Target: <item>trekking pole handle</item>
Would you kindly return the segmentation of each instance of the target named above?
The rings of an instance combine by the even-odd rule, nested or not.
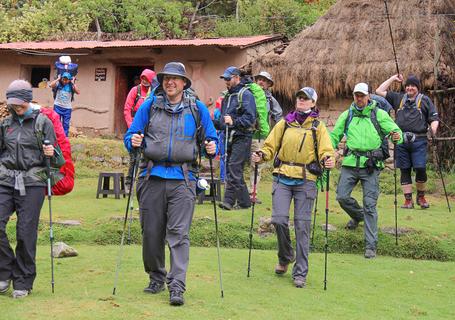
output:
[[[210,144],[209,143],[214,141],[214,140],[210,138],[206,138],[204,142],[204,145]],[[215,149],[215,153],[211,154],[210,154],[206,152],[208,158],[212,158],[212,159],[216,157],[216,151]]]
[[[50,146],[51,144],[50,140],[47,139],[43,141],[43,145],[46,146]],[[46,155],[45,154],[46,159],[48,159],[51,157]]]

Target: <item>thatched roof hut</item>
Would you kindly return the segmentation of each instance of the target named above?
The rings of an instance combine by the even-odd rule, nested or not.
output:
[[[304,85],[314,87],[325,100],[325,104],[334,99],[350,96],[356,82],[367,82],[374,88],[396,72],[395,62],[384,3],[382,0],[339,0],[331,9],[312,26],[299,33],[282,54],[270,53],[258,59],[252,66],[254,72],[264,69],[271,73],[275,81],[274,91],[286,99],[292,100],[294,94],[298,88]],[[414,74],[421,78],[424,90],[455,86],[455,0],[387,0],[400,72],[405,75]],[[435,61],[437,63],[438,83],[435,82]]]

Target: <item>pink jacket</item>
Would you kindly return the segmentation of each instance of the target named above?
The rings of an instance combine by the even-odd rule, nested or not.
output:
[[[130,127],[133,120],[132,113],[131,115],[133,109],[135,113],[144,101],[150,87],[145,87],[140,84],[141,92],[140,97],[136,104],[135,103],[136,98],[137,94],[137,86],[134,86],[129,92],[124,105],[124,118],[127,124],[128,128]],[[144,69],[141,74],[140,78],[145,77],[151,83],[156,74],[155,72],[149,69]]]

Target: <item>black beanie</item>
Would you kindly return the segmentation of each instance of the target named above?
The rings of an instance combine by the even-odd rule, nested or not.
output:
[[[420,81],[416,76],[412,75],[410,75],[407,79],[405,83],[405,86],[412,85],[416,86],[419,92],[421,89],[421,85]]]

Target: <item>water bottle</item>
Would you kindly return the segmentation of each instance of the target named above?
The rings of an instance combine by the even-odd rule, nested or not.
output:
[[[198,178],[196,185],[196,194],[198,195],[203,192],[204,192],[209,189],[209,185],[206,179],[200,178]]]

